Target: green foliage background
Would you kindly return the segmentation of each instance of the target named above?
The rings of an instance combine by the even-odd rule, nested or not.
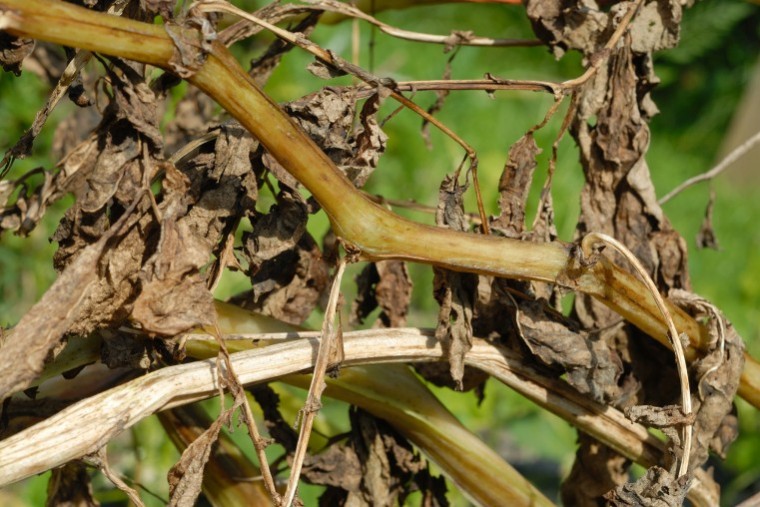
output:
[[[655,68],[662,82],[653,95],[662,112],[652,123],[652,143],[647,161],[660,196],[687,178],[711,168],[743,92],[758,67],[760,7],[740,0],[701,2],[686,12],[681,47],[657,56]],[[758,186],[734,185],[729,176],[688,190],[665,206],[666,213],[689,243],[693,289],[719,306],[736,326],[754,355],[760,355],[760,235],[756,222],[760,214]],[[555,498],[558,482],[573,461],[575,433],[566,423],[542,411],[502,386],[491,381],[480,406],[473,395],[435,390],[462,421]],[[488,211],[496,213],[496,187],[510,145],[542,118],[552,101],[547,95],[527,92],[499,93],[491,97],[481,92],[460,92],[450,96],[438,116],[477,149],[480,160],[480,179]],[[420,119],[406,110],[388,122],[389,146],[367,189],[391,199],[412,199],[435,207],[439,181],[460,163],[462,150],[432,129],[430,150],[420,135]],[[51,210],[43,224],[26,239],[3,233],[0,244],[0,325],[13,325],[55,279],[51,261],[55,246],[47,240],[69,202],[61,202]],[[521,7],[451,5],[384,13],[378,17],[392,25],[423,32],[446,33],[451,29],[475,29],[479,35],[531,38],[532,34]],[[479,78],[486,72],[509,78],[563,80],[581,74],[580,57],[571,53],[558,62],[543,48],[493,49],[461,48],[452,61],[452,78]],[[403,80],[441,78],[449,55],[443,55],[442,48],[396,40],[361,26],[362,55],[360,63],[377,74]],[[136,478],[157,496],[144,495],[149,504],[161,505],[166,496],[164,475],[178,455],[162,438],[157,422],[146,420],[120,439],[113,448],[137,448],[145,464],[114,451],[126,474]],[[728,505],[760,488],[760,418],[755,410],[740,401],[741,435],[724,464],[715,463]],[[4,72],[0,78],[0,149],[8,149],[30,124],[49,91],[31,72],[16,78]],[[573,142],[568,136],[561,142],[553,192],[560,238],[570,242],[579,210],[578,196],[583,180]],[[292,100],[327,84],[304,71],[311,59],[296,50],[285,58],[266,89],[278,101]],[[431,295],[432,272],[427,266],[412,267],[415,284],[414,304],[410,325],[434,327],[436,308]],[[74,108],[62,103],[36,143],[33,157],[16,162],[10,178],[39,165],[53,169],[49,154],[55,122]],[[722,250],[697,250],[693,240],[704,216],[710,185],[716,192],[714,225]],[[351,53],[351,22],[317,29],[314,40],[348,58]],[[536,136],[543,151],[529,209],[534,209],[562,112]],[[23,505],[44,504],[45,476],[0,492]],[[345,407],[335,403],[320,416],[321,431],[329,433],[345,425]],[[124,504],[124,498],[100,480],[96,483],[100,500],[109,505]],[[235,50],[243,62],[266,44],[262,37],[243,43]],[[216,296],[224,297],[243,287],[246,281],[231,275]],[[310,225],[317,238],[327,229],[326,217],[317,215]],[[434,103],[434,95],[419,93],[415,98],[422,106]],[[417,220],[432,222],[432,215],[402,211]],[[301,399],[289,396],[290,409],[293,420]],[[307,505],[312,505],[317,491],[305,492]],[[453,493],[454,504],[466,504],[464,499]],[[366,50],[370,40],[375,40],[372,53]],[[318,326],[319,314],[309,321]],[[476,210],[470,195],[469,210]],[[328,84],[351,82],[345,78]],[[389,113],[396,105],[386,104]]]

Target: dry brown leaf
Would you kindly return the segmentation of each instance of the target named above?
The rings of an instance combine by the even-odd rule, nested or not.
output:
[[[713,214],[714,210],[715,194],[714,190],[711,190],[709,200],[706,209],[704,218],[699,231],[696,236],[696,240],[697,248],[709,248],[715,250],[720,250],[720,246],[713,225]]]
[[[64,334],[85,319],[86,302],[92,295],[99,280],[99,274],[94,268],[99,262],[110,241],[116,237],[125,225],[129,223],[132,211],[141,200],[138,196],[131,208],[126,211],[121,220],[95,242],[82,249],[67,266],[43,296],[22,318],[0,347],[0,371],[6,372],[0,379],[0,401],[14,393],[27,387],[41,372],[50,351],[57,346]],[[89,318],[100,319],[104,316],[89,316]]]
[[[165,19],[171,19],[173,16],[173,11],[175,4],[175,0],[140,0],[140,6],[143,11],[153,14],[160,14]]]
[[[696,385],[692,392],[692,402],[696,416],[694,426],[694,434],[692,450],[692,459],[699,465],[707,460],[710,449],[723,457],[729,446],[738,436],[736,409],[733,403],[737,391],[744,366],[744,345],[734,328],[714,306],[699,296],[683,291],[672,291],[672,297],[692,315],[706,322],[711,338],[711,350],[691,365]]]
[[[359,127],[354,127],[356,92],[353,88],[331,88],[326,88],[285,105],[284,109],[296,122],[321,148],[357,187],[362,187],[376,167],[380,158],[386,147],[387,135],[381,130],[376,117],[381,104],[389,94],[389,90],[382,88],[367,99],[359,115]],[[262,164],[277,177],[279,181],[294,189],[300,186],[297,181],[268,154],[262,154]]]
[[[615,489],[605,496],[609,506],[620,507],[681,507],[684,503],[688,487],[689,478],[685,475],[678,480],[664,469],[656,466],[648,469],[646,475],[632,483],[628,483]]]
[[[13,73],[18,77],[21,73],[21,65],[24,59],[32,53],[36,42],[32,39],[18,38],[0,30],[0,64],[4,71]]]
[[[354,146],[352,155],[349,160],[340,162],[342,168],[357,188],[363,187],[369,177],[377,166],[380,157],[385,151],[388,136],[382,130],[377,120],[377,114],[383,102],[390,94],[390,90],[386,88],[379,88],[372,96],[367,99],[360,113],[360,121],[361,127],[354,132],[351,142]]]
[[[304,475],[312,482],[331,486],[320,499],[320,505],[396,505],[414,490],[422,489],[430,498],[446,501],[439,488],[440,484],[430,478],[426,462],[417,454],[409,443],[401,437],[385,422],[375,418],[360,409],[352,408],[350,412],[352,431],[347,445],[332,445],[328,451],[309,458],[309,473],[304,469]],[[447,505],[444,503],[432,503],[429,505]]]
[[[607,492],[626,483],[628,479],[628,460],[600,442],[585,434],[578,432],[578,439],[579,445],[572,468],[569,475],[563,482],[561,489],[562,505],[577,507],[596,507],[600,505],[599,499]]]
[[[510,149],[508,157],[499,182],[499,206],[501,213],[491,224],[492,228],[501,232],[508,237],[520,238],[525,228],[525,210],[534,172],[537,165],[536,157],[541,153],[532,134],[528,133],[515,142]]]
[[[472,325],[473,309],[477,296],[478,277],[472,274],[455,272],[434,267],[434,295],[440,306],[435,338],[441,342],[449,362],[449,371],[457,389],[463,390],[464,364],[464,356],[472,345],[473,329]],[[441,226],[445,225],[455,230],[464,231],[468,229],[468,221],[464,214],[463,197],[466,187],[460,186],[455,177],[447,176],[441,184],[439,192],[439,201],[436,217],[437,224]]]
[[[582,393],[587,394],[597,401],[607,401],[615,399],[619,396],[618,379],[622,372],[622,363],[603,341],[573,330],[573,325],[558,316],[547,313],[545,301],[528,301],[518,305],[516,320],[523,342],[533,354],[539,358],[541,362],[548,366],[560,368],[562,372],[567,374],[567,381]]]
[[[369,263],[357,277],[357,294],[352,306],[352,320],[361,325],[368,315],[379,306],[381,311],[372,327],[405,327],[406,319],[411,301],[412,282],[405,263],[401,261],[380,261],[376,263]]]
[[[210,457],[222,427],[230,423],[233,412],[237,409],[238,405],[236,404],[222,412],[209,428],[205,431],[184,450],[180,459],[171,469],[168,474],[170,497],[169,506],[176,507],[194,507],[201,491],[204,468]]]
[[[174,335],[195,327],[210,325],[215,321],[213,297],[200,275],[201,268],[208,262],[211,246],[180,218],[187,215],[189,179],[171,164],[165,164],[164,199],[159,208],[162,217],[160,238],[155,252],[144,265],[140,275],[141,281],[140,292],[134,303],[131,318],[147,331],[165,335]]]
[[[362,479],[362,465],[355,450],[351,446],[333,445],[317,455],[307,455],[302,469],[302,477],[311,483],[333,487],[349,492],[358,492],[360,488]]]
[[[300,324],[305,320],[316,306],[329,281],[328,267],[316,242],[305,230],[308,213],[306,206],[297,195],[282,191],[278,197],[278,204],[272,207],[270,213],[253,219],[254,232],[243,234],[243,248],[249,264],[249,274],[253,285],[249,300],[244,302],[245,306],[289,323]]]
[[[62,467],[52,470],[50,479],[48,481],[46,507],[95,507],[101,505],[93,496],[93,490],[89,475],[84,464],[78,461],[68,463]]]

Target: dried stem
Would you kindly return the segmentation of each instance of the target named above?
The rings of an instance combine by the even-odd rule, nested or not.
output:
[[[532,47],[544,45],[541,41],[536,39],[512,39],[484,37],[456,32],[446,36],[415,32],[391,26],[381,21],[369,14],[349,4],[331,1],[323,1],[310,4],[293,6],[293,10],[299,12],[311,11],[328,12],[364,21],[374,26],[387,35],[406,40],[417,42],[439,44],[450,46],[460,45],[465,46],[492,47]]]
[[[28,429],[0,442],[0,486],[26,478],[87,454],[142,419],[156,412],[215,396],[220,386],[216,360],[210,359],[198,362],[166,367],[81,401]],[[559,379],[549,378],[534,369],[513,351],[475,338],[471,351],[465,357],[466,364],[480,369],[629,458],[647,467],[660,462],[667,445],[647,432],[646,428],[627,419],[620,411],[587,398]],[[428,361],[443,361],[445,356],[440,344],[432,339],[434,332],[416,329],[388,329],[344,333],[344,366],[370,363]],[[231,364],[244,385],[278,378],[291,373],[310,371],[315,366],[316,339],[296,339],[262,348],[231,354]],[[209,354],[208,344],[216,341],[190,339],[187,344],[189,353]],[[710,494],[696,489],[700,496],[704,497]]]
[[[290,507],[295,497],[302,467],[307,450],[314,420],[321,406],[321,396],[326,386],[325,377],[327,369],[339,345],[338,335],[343,330],[336,330],[334,324],[340,298],[340,287],[346,264],[345,257],[339,261],[331,289],[322,327],[320,344],[305,406],[302,410],[302,423],[285,495],[281,504],[285,507]]]
[[[263,143],[272,156],[309,190],[328,214],[336,234],[355,247],[368,259],[400,259],[432,264],[449,269],[501,277],[557,283],[593,296],[646,333],[669,345],[667,325],[653,298],[640,280],[603,259],[590,267],[578,266],[571,256],[571,247],[561,243],[531,243],[505,238],[465,233],[419,224],[403,218],[372,202],[350,182],[334,164],[282,110],[264,94],[222,44],[215,44],[203,67],[188,80],[212,97]],[[167,68],[175,48],[172,41],[161,27],[97,13],[65,3],[51,3],[38,0],[0,0],[0,6],[8,10],[0,14],[0,23],[10,34],[37,38],[136,60]],[[708,346],[708,331],[691,317],[671,303],[666,302],[677,329],[689,336],[692,346],[685,351],[688,358],[696,357],[698,351]],[[747,355],[739,394],[760,408],[760,365]],[[15,342],[31,343],[37,334],[15,335]]]
[[[737,160],[743,156],[760,142],[760,131],[759,131],[733,150],[715,166],[709,170],[697,176],[690,178],[682,183],[658,201],[660,205],[665,203],[686,189],[698,183],[709,180],[714,178],[722,172]]]
[[[691,394],[689,386],[688,371],[683,345],[668,308],[654,283],[644,267],[632,252],[623,244],[611,236],[601,233],[591,232],[584,237],[581,243],[585,257],[590,258],[594,254],[594,250],[599,244],[611,246],[631,264],[639,275],[649,290],[664,319],[667,323],[671,347],[675,354],[681,392],[681,399],[683,415],[687,417],[692,414]],[[689,458],[690,458],[693,423],[687,422],[682,425],[682,437],[683,453],[678,471],[678,477],[688,474]]]
[[[251,407],[248,398],[243,392],[243,384],[234,368],[222,333],[216,321],[211,331],[214,338],[219,348],[217,358],[218,363],[220,355],[223,360],[225,367],[224,373],[217,363],[217,371],[219,375],[226,375],[217,379],[220,391],[220,400],[223,404],[224,397],[221,392],[223,384],[227,383],[236,400],[239,400],[243,408],[243,418],[260,464],[260,468],[264,484],[275,504],[279,502],[280,496],[276,488],[274,477],[268,464],[266,453],[267,442],[261,436],[256,425]]]
[[[136,507],[145,507],[137,491],[128,485],[115,473],[111,470],[108,460],[106,447],[104,445],[95,453],[84,459],[93,465],[100,469],[104,476],[109,480],[128,497],[131,503]]]

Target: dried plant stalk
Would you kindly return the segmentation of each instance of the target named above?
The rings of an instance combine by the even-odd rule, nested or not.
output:
[[[117,434],[153,413],[215,396],[218,392],[217,361],[210,359],[193,363],[164,368],[82,401],[22,432],[0,442],[0,486],[23,479],[98,450]],[[466,358],[466,364],[480,369],[629,458],[647,467],[659,462],[668,445],[647,432],[646,428],[627,419],[620,411],[593,401],[580,394],[562,380],[545,378],[508,349],[476,340]],[[438,361],[445,357],[439,343],[431,346],[433,333],[417,329],[362,330],[344,334],[344,365],[393,362]],[[293,340],[259,349],[231,354],[231,363],[242,383],[249,384],[279,378],[292,373],[312,371],[319,345],[318,340],[310,338]],[[190,352],[197,346],[207,354],[214,339],[198,341],[190,340],[187,347]],[[696,480],[689,498],[709,498],[709,491],[700,489]],[[231,349],[235,349],[234,340],[228,340]],[[699,505],[711,505],[700,501]]]

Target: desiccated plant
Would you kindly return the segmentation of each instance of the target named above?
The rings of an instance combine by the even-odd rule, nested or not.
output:
[[[28,133],[4,156],[3,173],[27,154],[59,97],[68,92],[83,109],[92,128],[69,131],[57,170],[35,170],[14,180],[0,180],[0,227],[23,234],[33,230],[51,204],[70,192],[76,199],[55,231],[57,281],[7,335],[0,350],[0,396],[3,400],[0,483],[6,484],[57,466],[50,496],[89,490],[80,462],[96,466],[139,505],[139,495],[111,471],[103,448],[113,436],[157,411],[169,435],[185,452],[169,474],[171,505],[191,505],[202,491],[217,504],[234,501],[221,495],[222,486],[281,505],[296,504],[299,479],[326,486],[324,504],[393,504],[420,490],[425,505],[446,505],[442,484],[408,442],[414,444],[474,500],[485,505],[550,505],[546,497],[457,422],[406,366],[382,367],[371,363],[415,363],[421,377],[461,389],[479,388],[490,375],[576,425],[580,432],[578,457],[561,493],[567,505],[680,505],[687,495],[696,506],[717,503],[717,485],[701,468],[711,450],[721,455],[736,436],[732,403],[736,392],[760,408],[760,369],[717,308],[690,295],[684,242],[659,208],[644,157],[649,141],[648,119],[654,114],[652,53],[676,44],[683,5],[677,1],[631,1],[597,9],[585,1],[527,0],[524,7],[539,40],[521,41],[480,37],[466,31],[440,37],[397,29],[377,20],[366,7],[327,0],[295,4],[274,2],[250,14],[221,0],[203,0],[177,10],[173,2],[85,2],[85,6],[29,0],[0,0],[0,54],[4,68],[18,72],[25,58],[36,59],[33,38],[80,49],[60,71],[58,86]],[[505,80],[488,74],[484,79],[399,82],[375,75],[309,40],[309,34],[329,15],[362,20],[393,36],[448,46],[548,45],[557,56],[570,49],[583,53],[586,71],[566,82]],[[456,141],[466,152],[461,166],[441,183],[435,228],[401,218],[360,191],[378,164],[387,140],[377,116],[383,102],[392,98]],[[475,150],[434,115],[446,93],[461,90],[539,90],[555,98],[544,119],[512,146],[499,185],[499,216],[486,215]],[[578,145],[586,181],[575,245],[557,240],[550,183],[559,141],[568,131]],[[279,107],[260,89],[285,54],[296,47],[318,58],[309,70],[324,78],[350,73],[360,84],[327,88]],[[313,373],[298,436],[279,413],[277,398],[262,385],[250,391],[263,410],[269,435],[284,447],[291,474],[286,486],[279,485],[245,389],[274,379],[305,386],[304,371]],[[439,317],[435,331],[405,328],[412,283],[402,260],[434,265]],[[322,392],[352,403],[350,436],[309,457],[305,452]],[[59,405],[29,401],[22,392],[96,361],[119,370],[98,372],[102,383]],[[526,230],[527,195],[539,150],[534,135],[568,102],[534,223]],[[345,264],[366,261],[352,313],[358,323],[380,308],[375,331],[350,332],[338,321]],[[259,458],[259,469],[232,451],[221,430],[239,409]],[[266,30],[278,38],[245,72],[226,48]],[[251,287],[227,304],[215,302],[212,291],[228,268],[246,273]],[[307,229],[308,218],[322,209],[330,218],[331,232],[321,246]],[[161,113],[182,78],[193,85],[175,107],[173,120],[161,128]],[[321,333],[311,333],[299,327],[326,296],[328,302]],[[220,415],[214,421],[186,404],[219,395]],[[407,91],[442,91],[438,103],[427,111],[416,104]],[[571,316],[561,313],[558,300],[566,290],[578,293]],[[476,219],[464,212],[464,194],[472,184],[478,207]],[[631,460],[649,468],[635,483],[627,481]],[[81,74],[88,57],[98,60],[103,75]],[[255,208],[263,191],[276,202],[266,214]],[[85,384],[76,376],[63,384],[73,393]],[[607,257],[602,245],[613,244],[622,257]],[[646,428],[659,428],[670,440],[658,440]],[[244,479],[255,472],[263,478],[255,487]],[[26,180],[39,173],[44,181],[32,187]],[[252,339],[268,344],[250,351]],[[337,378],[324,379],[331,366]]]

